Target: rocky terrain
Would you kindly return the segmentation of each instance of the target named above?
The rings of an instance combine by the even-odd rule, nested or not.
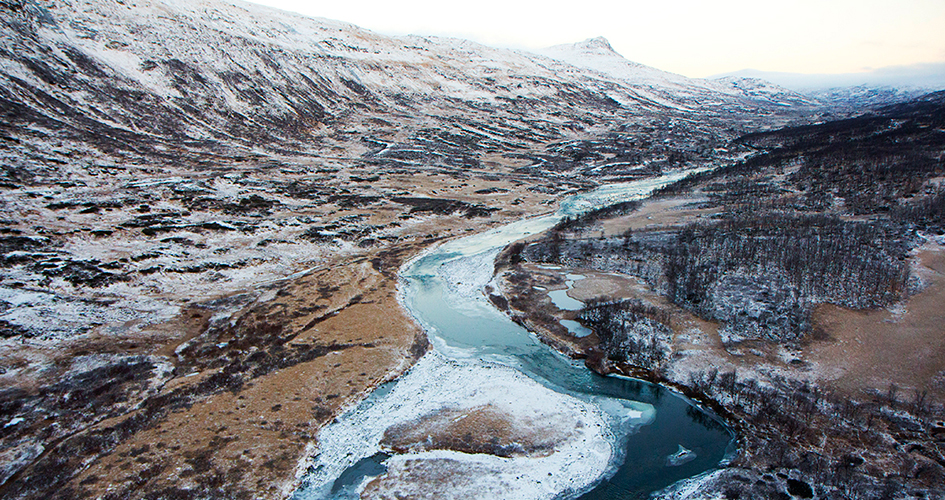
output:
[[[0,0],[0,404],[0,498],[285,498],[297,487],[300,464],[318,448],[317,431],[382,383],[400,375],[427,349],[425,336],[397,302],[397,271],[412,255],[447,239],[549,210],[565,195],[605,184],[691,167],[730,165],[756,150],[788,151],[804,127],[767,135],[745,135],[788,125],[806,125],[833,113],[816,100],[752,79],[696,80],[631,63],[598,38],[539,54],[493,48],[457,39],[382,36],[342,22],[309,18],[238,2],[196,1]],[[936,172],[910,187],[896,179],[877,197],[901,197],[915,189],[915,203],[890,205],[885,217],[932,231],[941,199],[923,196],[941,174]],[[897,118],[864,118],[866,137],[882,126],[891,133],[911,131],[923,124],[897,114]],[[847,193],[828,199],[810,175],[805,202],[840,206],[861,206]],[[883,258],[908,254],[910,259],[880,267],[891,272],[915,265],[916,241],[881,248]],[[740,184],[712,189],[701,214],[722,209]],[[914,271],[903,286],[876,297],[874,305],[896,304],[900,294],[915,291]],[[489,453],[542,454],[541,447],[518,449],[511,434]],[[796,321],[801,326],[829,320],[843,313],[820,308]],[[498,425],[488,406],[475,409],[472,427]],[[408,433],[389,437],[390,446],[417,447],[417,438]],[[668,326],[659,313],[645,323],[665,338]],[[754,334],[762,340],[781,331],[765,324]],[[444,439],[451,446],[463,449],[485,445]],[[619,350],[630,344],[616,336],[608,344]],[[923,128],[934,140],[941,124]],[[753,286],[733,281],[726,291]],[[436,419],[430,428],[452,428]],[[593,335],[577,349],[592,348]]]
[[[2,60],[3,162],[5,295],[22,295],[16,288],[52,294],[29,296],[38,311],[9,313],[4,320],[34,337],[51,327],[63,336],[89,331],[89,323],[101,324],[172,315],[165,301],[191,300],[286,276],[325,260],[320,256],[385,244],[408,232],[416,218],[455,213],[484,220],[499,209],[526,214],[527,203],[616,179],[636,177],[719,156],[714,148],[761,123],[793,121],[811,109],[808,101],[782,92],[747,94],[733,86],[700,82],[688,96],[672,101],[681,76],[668,89],[656,84],[661,73],[651,69],[648,84],[638,84],[604,73],[581,71],[561,61],[525,53],[490,48],[459,40],[383,37],[340,22],[311,19],[243,4],[109,3],[4,2]],[[75,310],[97,319],[38,322],[35,318]],[[611,63],[636,67],[597,42]],[[56,297],[79,299],[54,308]],[[112,296],[105,313],[97,296]],[[706,104],[693,113],[692,102]]]
[[[493,301],[555,346],[602,373],[625,373],[668,384],[716,409],[739,431],[741,452],[728,468],[663,492],[668,498],[938,498],[945,478],[945,366],[941,356],[945,343],[941,311],[945,249],[942,175],[945,171],[945,95],[939,92],[856,119],[747,135],[735,141],[756,151],[745,160],[688,178],[662,190],[653,198],[566,220],[540,237],[510,246],[498,260],[497,271],[504,296]],[[578,308],[559,308],[548,290],[561,290],[565,275],[573,277],[566,293],[583,304]],[[565,327],[568,320],[577,320],[585,331]]]

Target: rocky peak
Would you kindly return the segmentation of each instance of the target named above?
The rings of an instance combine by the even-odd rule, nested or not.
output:
[[[588,39],[575,45],[578,48],[599,51],[615,52],[608,40],[602,36]]]

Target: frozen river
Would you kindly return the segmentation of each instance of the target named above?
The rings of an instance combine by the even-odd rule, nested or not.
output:
[[[673,483],[716,468],[732,449],[732,433],[715,417],[678,394],[651,383],[620,377],[602,377],[552,350],[492,306],[481,291],[492,278],[494,257],[509,243],[551,227],[562,218],[611,204],[646,197],[651,191],[685,176],[686,172],[607,187],[567,199],[555,214],[525,220],[441,245],[407,264],[402,270],[402,302],[424,328],[434,348],[401,378],[380,388],[365,401],[323,429],[318,438],[319,448],[294,499],[357,499],[361,488],[375,477],[386,474],[385,479],[371,486],[383,492],[443,498],[549,499],[566,498],[597,499],[642,498]],[[382,452],[381,442],[387,429],[412,425],[432,415],[473,413],[485,407],[507,416],[512,434],[541,437],[552,443],[545,452],[506,457],[432,449],[392,455]],[[423,477],[449,478],[451,483],[423,484]],[[677,459],[681,449],[687,450],[686,460]]]

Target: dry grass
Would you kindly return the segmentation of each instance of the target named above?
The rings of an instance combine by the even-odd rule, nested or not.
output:
[[[674,305],[633,277],[602,273],[584,269],[545,269],[526,263],[510,268],[522,272],[506,274],[502,289],[520,322],[527,325],[552,346],[569,346],[562,351],[583,358],[592,346],[577,342],[556,324],[558,319],[573,319],[573,312],[556,310],[545,291],[534,290],[533,286],[542,286],[549,290],[562,289],[566,273],[584,274],[585,279],[576,281],[568,295],[580,301],[635,299],[647,302],[670,312],[675,336],[672,357],[665,369],[682,381],[689,370],[736,369],[745,372],[765,367],[794,378],[822,383],[861,399],[865,390],[887,391],[891,384],[898,386],[903,394],[925,391],[940,402],[945,402],[945,299],[945,247],[928,244],[916,257],[916,270],[927,286],[895,308],[863,311],[851,310],[828,304],[818,305],[813,318],[814,333],[800,345],[788,350],[772,342],[756,341],[724,346],[718,332],[718,324],[704,320]],[[700,201],[690,196],[646,200],[638,211],[602,222],[606,235],[617,235],[628,229],[636,230],[679,226],[710,217],[720,209],[693,209],[693,203]]]
[[[308,275],[281,291],[278,298],[247,313],[276,318],[294,318],[282,335],[293,337],[292,344],[351,344],[348,348],[254,378],[239,391],[223,391],[172,412],[155,425],[136,432],[74,479],[74,487],[84,487],[90,495],[102,494],[117,486],[131,486],[148,468],[159,467],[162,473],[136,487],[135,491],[161,491],[165,488],[196,488],[206,485],[207,478],[220,477],[229,492],[248,492],[254,497],[282,497],[293,485],[295,469],[318,429],[348,405],[364,397],[372,388],[401,372],[415,355],[410,351],[422,334],[396,302],[395,283],[361,261]],[[164,391],[178,390],[200,383],[214,370],[206,370],[189,377],[175,379]],[[341,285],[325,298],[316,292],[320,283],[335,283]],[[320,314],[298,314],[321,305]],[[347,305],[354,295],[362,296],[357,304]],[[99,427],[113,426],[119,422],[102,422]]]
[[[813,342],[805,349],[807,357],[821,369],[830,385],[854,394],[871,389],[885,392],[892,383],[905,391],[926,391],[940,402],[945,400],[945,302],[945,248],[927,248],[917,256],[929,286],[902,303],[902,309],[894,312],[887,310],[859,311],[828,305],[819,306],[814,315],[814,327],[830,338],[825,341]]]
[[[534,457],[551,455],[556,444],[571,437],[562,433],[560,426],[546,425],[541,422],[521,422],[490,404],[466,409],[444,409],[422,417],[415,421],[394,426],[386,431],[381,445],[398,453],[419,452],[433,450],[450,450],[468,453],[485,453],[504,457],[523,456]]]
[[[648,199],[643,202],[638,210],[624,216],[614,218],[603,221],[604,236],[620,235],[629,229],[635,231],[644,229],[661,227],[662,228],[683,226],[701,219],[706,219],[722,211],[719,207],[708,209],[698,208],[699,204],[707,200],[707,198],[695,196],[681,196],[679,197]]]

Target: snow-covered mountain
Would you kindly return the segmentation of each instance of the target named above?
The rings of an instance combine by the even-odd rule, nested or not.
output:
[[[7,7],[0,25],[0,96],[10,119],[7,129],[30,129],[34,139],[53,130],[59,139],[66,135],[101,147],[150,151],[158,147],[251,151],[260,147],[318,154],[363,154],[372,150],[357,135],[398,135],[435,125],[509,147],[519,142],[544,143],[577,135],[593,129],[655,117],[695,113],[739,128],[792,107],[801,109],[813,103],[781,89],[752,87],[684,78],[626,61],[600,39],[548,49],[546,56],[489,47],[458,39],[382,36],[339,21],[315,19],[240,2],[149,0],[116,3],[102,0],[21,0]]]
[[[741,99],[777,106],[809,106],[816,105],[815,101],[797,93],[757,78],[734,78],[714,80],[695,79],[664,71],[628,60],[616,52],[605,38],[597,37],[573,44],[556,45],[539,51],[539,53],[577,67],[592,70],[603,76],[615,78],[628,84],[641,94],[668,106],[683,106],[693,111],[719,106],[731,106],[734,101]]]

